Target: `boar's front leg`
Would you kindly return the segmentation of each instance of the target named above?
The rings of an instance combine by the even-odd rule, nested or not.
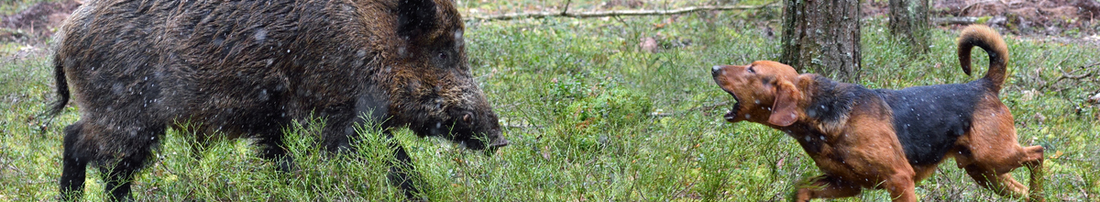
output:
[[[389,130],[384,130],[383,135],[385,136],[385,140],[393,158],[387,160],[389,169],[387,177],[391,184],[398,187],[408,200],[419,199],[418,195],[422,194],[418,186],[422,179],[415,170],[411,158],[405,149]],[[324,143],[330,151],[345,154],[354,154],[357,147],[353,144],[358,144],[362,141],[352,126],[346,126],[342,127],[329,127],[334,131],[340,128],[344,128],[344,136],[328,136]]]
[[[297,169],[291,157],[287,155],[288,153],[286,145],[284,141],[284,135],[269,135],[260,138],[257,142],[262,148],[260,155],[263,158],[275,162],[278,166],[278,171],[287,172],[293,171]],[[268,133],[271,134],[282,134],[280,133]]]
[[[385,133],[389,148],[391,148],[392,154],[395,159],[390,162],[390,170],[388,176],[390,182],[401,189],[408,199],[416,199],[421,193],[417,186],[422,178],[417,173],[412,165],[411,159],[402,145],[395,139],[391,132],[387,131]]]

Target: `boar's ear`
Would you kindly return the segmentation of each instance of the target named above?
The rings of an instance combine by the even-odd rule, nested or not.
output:
[[[435,28],[437,15],[437,4],[432,0],[398,0],[398,34],[404,37],[414,38],[419,35],[427,32]]]

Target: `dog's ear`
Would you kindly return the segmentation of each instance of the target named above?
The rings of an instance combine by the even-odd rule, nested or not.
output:
[[[793,124],[797,119],[797,103],[801,96],[801,93],[793,83],[789,81],[781,79],[776,83],[776,97],[772,109],[772,113],[769,118],[768,122],[774,125],[784,127]]]

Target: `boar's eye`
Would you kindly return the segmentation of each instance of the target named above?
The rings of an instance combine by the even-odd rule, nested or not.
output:
[[[439,59],[445,59],[443,60],[447,59],[448,56],[446,52],[440,52],[438,55]]]

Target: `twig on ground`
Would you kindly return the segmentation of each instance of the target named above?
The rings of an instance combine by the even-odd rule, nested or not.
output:
[[[1079,80],[1093,76],[1093,71],[1089,67],[1100,65],[1100,62],[1098,62],[1082,66],[1080,68],[1089,71],[1082,74],[1074,75],[1070,74],[1070,72],[1061,71],[1061,75],[1053,81],[1045,83],[1040,89],[1046,89],[1054,85],[1063,80],[1068,79],[1075,80]],[[1061,91],[1065,89],[1058,89],[1055,91]]]
[[[1065,79],[1080,80],[1080,79],[1088,77],[1092,75],[1092,72],[1088,72],[1083,74],[1077,75],[1071,75],[1067,72],[1062,71],[1059,77],[1052,82],[1046,83],[1048,84],[1044,86],[1044,88],[1052,86]],[[1055,91],[1061,91],[1065,89],[1063,89],[1059,89]]]
[[[1081,67],[1083,69],[1088,68],[1094,66],[1100,65],[1100,61],[1087,65],[1085,65]]]
[[[1084,74],[1078,75],[1071,75],[1066,72],[1062,72],[1062,76],[1059,79],[1059,80],[1064,79],[1079,79],[1090,76],[1092,73],[1093,72],[1088,72]]]
[[[755,6],[695,6],[669,10],[621,10],[603,11],[581,12],[568,12],[568,7],[563,8],[562,12],[531,12],[513,13],[497,15],[479,16],[470,17],[466,20],[492,21],[497,20],[510,20],[532,18],[562,17],[581,18],[609,17],[628,16],[668,15],[673,15],[704,11],[746,10],[767,8],[772,6],[776,2],[772,2],[763,5]],[[567,1],[566,6],[570,5]]]
[[[942,18],[934,18],[931,20],[935,23],[933,24],[946,25],[965,25],[972,24],[976,23],[979,19],[978,17],[944,17]]]

